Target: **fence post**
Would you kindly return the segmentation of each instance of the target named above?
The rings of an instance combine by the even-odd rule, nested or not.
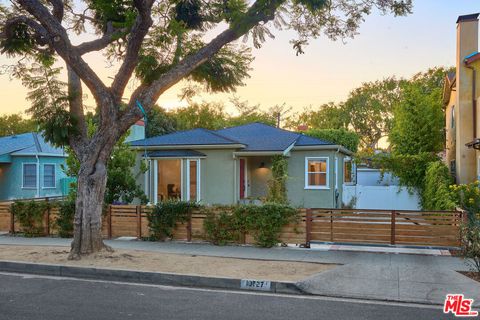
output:
[[[330,241],[332,242],[334,241],[333,232],[333,211],[330,211],[330,234],[331,232]]]
[[[191,242],[192,240],[192,214],[190,211],[189,214],[187,224],[187,242]]]
[[[393,210],[391,212],[391,245],[395,245],[395,236],[396,216],[396,212],[397,211]]]
[[[108,222],[108,238],[111,239],[112,237],[112,205],[110,204],[108,208],[108,214],[107,218]]]
[[[137,224],[137,238],[140,239],[141,239],[142,235],[142,223],[141,219],[142,211],[142,207],[143,206],[140,205],[136,206]]]
[[[49,236],[50,234],[50,206],[48,197],[45,198],[45,202],[47,205],[47,209],[44,214],[44,219],[45,225],[44,232],[46,236]]]
[[[12,235],[15,234],[15,220],[14,211],[13,213],[12,209],[10,205],[10,232]]]
[[[311,236],[312,218],[312,214],[311,209],[306,209],[306,241],[305,246],[306,248],[310,248]]]

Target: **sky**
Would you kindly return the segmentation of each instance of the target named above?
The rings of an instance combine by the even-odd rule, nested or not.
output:
[[[289,41],[294,35],[286,31],[275,31],[275,39],[270,39],[259,49],[253,49],[254,61],[252,65],[251,77],[245,81],[245,86],[238,88],[235,94],[240,100],[259,105],[264,109],[279,104],[291,105],[294,111],[301,111],[308,106],[314,108],[328,102],[340,102],[346,99],[350,91],[365,82],[379,80],[389,76],[410,77],[416,73],[437,66],[453,66],[455,62],[456,20],[459,15],[480,12],[480,3],[476,0],[414,0],[413,14],[403,17],[383,16],[377,12],[367,17],[355,38],[335,42],[323,36],[310,42],[303,55],[296,56]],[[0,114],[23,112],[30,104],[25,98],[27,92],[19,80],[13,80],[4,73],[0,78]],[[85,59],[99,75],[107,83],[115,68],[108,67],[104,57],[98,54],[91,54]],[[158,101],[161,106],[171,109],[187,104],[178,98],[181,83],[163,94]],[[232,94],[201,94],[196,100],[227,102],[232,98]],[[13,62],[0,55],[0,65],[10,64]],[[90,98],[87,103],[93,104]]]

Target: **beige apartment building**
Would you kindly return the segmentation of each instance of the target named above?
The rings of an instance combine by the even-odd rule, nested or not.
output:
[[[457,184],[470,183],[480,178],[480,125],[478,99],[480,92],[480,80],[477,76],[480,72],[480,54],[478,50],[479,27],[478,20],[479,14],[471,14],[458,17],[457,24],[456,65],[456,71],[446,75],[443,97],[443,101],[446,112],[446,155],[445,160]]]

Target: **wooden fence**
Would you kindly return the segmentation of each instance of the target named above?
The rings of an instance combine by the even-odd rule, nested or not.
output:
[[[307,244],[314,241],[361,243],[391,244],[431,246],[459,246],[460,226],[463,214],[459,212],[435,211],[422,212],[418,211],[384,210],[313,209],[306,210],[307,218]]]
[[[298,223],[285,226],[280,235],[280,240],[285,243],[303,244],[309,247],[312,242],[363,243],[376,244],[434,246],[459,246],[460,232],[460,225],[463,217],[461,212],[433,211],[423,212],[419,211],[339,209],[299,209],[300,218]],[[130,205],[110,205],[103,222],[103,235],[108,238],[127,237],[135,237],[140,238],[149,236],[147,213],[151,207]],[[205,215],[198,211],[193,211],[186,223],[177,223],[174,232],[173,240],[195,241],[205,240],[204,223]],[[9,203],[0,203],[0,230],[12,233],[21,232],[22,228],[11,213]],[[44,225],[45,235],[54,235],[58,232],[54,223],[58,212],[58,208],[53,208],[45,214]],[[254,243],[252,235],[246,234],[242,238],[242,243],[249,244]]]

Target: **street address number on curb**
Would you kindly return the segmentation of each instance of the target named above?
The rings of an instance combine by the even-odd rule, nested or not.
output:
[[[270,281],[250,280],[241,280],[241,289],[246,289],[264,291],[270,291],[271,287],[271,283]]]

